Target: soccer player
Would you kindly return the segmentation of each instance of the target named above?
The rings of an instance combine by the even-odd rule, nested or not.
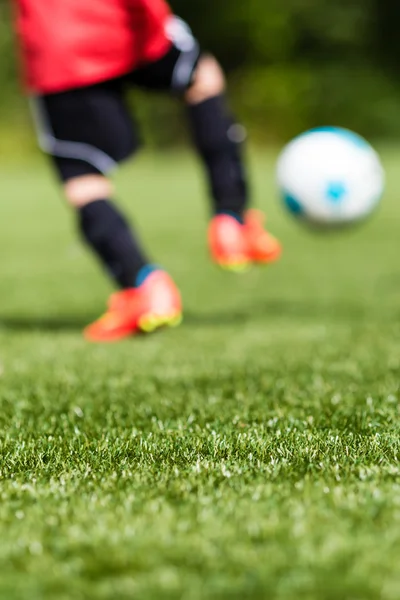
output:
[[[185,104],[194,142],[208,175],[213,203],[213,216],[209,229],[209,245],[212,259],[223,268],[240,271],[251,263],[268,263],[277,259],[281,252],[279,242],[264,229],[259,212],[247,210],[249,193],[241,152],[243,129],[235,123],[226,105],[224,75],[216,59],[203,52],[186,24],[174,16],[165,0],[15,0],[17,31],[21,46],[26,81],[32,100],[40,145],[51,156],[67,201],[74,209],[82,236],[121,290],[112,295],[106,314],[85,329],[86,339],[93,341],[115,341],[140,331],[150,332],[161,326],[179,324],[182,309],[179,291],[168,274],[149,260],[132,229],[113,201],[114,191],[108,174],[119,163],[134,153],[138,146],[137,135],[126,104],[126,88],[133,86],[155,91],[168,91],[182,99]]]

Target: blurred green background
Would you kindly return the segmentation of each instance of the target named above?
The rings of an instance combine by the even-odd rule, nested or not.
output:
[[[215,53],[228,73],[232,103],[238,114],[251,131],[253,140],[259,143],[279,142],[309,127],[325,124],[335,124],[350,127],[371,138],[396,138],[400,133],[400,94],[399,69],[400,39],[398,35],[400,7],[396,0],[171,0],[174,11],[188,21],[204,48]],[[4,141],[6,132],[12,129],[15,146],[20,149],[20,140],[29,130],[25,104],[19,96],[12,36],[10,30],[9,0],[0,0],[0,129]],[[144,99],[136,93],[133,100],[138,115],[144,126],[148,142],[154,146],[181,143],[184,138],[184,127],[180,109],[174,101],[158,98]]]

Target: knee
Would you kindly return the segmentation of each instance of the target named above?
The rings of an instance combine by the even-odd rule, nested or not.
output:
[[[224,92],[226,85],[225,77],[222,69],[217,60],[211,56],[203,56],[200,60],[195,73],[194,81],[192,85],[185,95],[185,100],[187,103],[192,105],[201,103],[213,97],[220,95]]]
[[[101,175],[84,175],[71,179],[64,183],[64,194],[67,201],[72,207],[80,208],[94,201],[102,199],[109,199],[113,194],[113,187],[111,182],[105,177]]]

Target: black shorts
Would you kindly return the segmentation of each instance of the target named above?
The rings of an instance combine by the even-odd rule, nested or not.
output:
[[[64,92],[32,98],[32,106],[40,145],[42,149],[53,157],[56,168],[63,182],[75,177],[90,174],[107,174],[120,162],[132,155],[139,146],[139,137],[126,100],[126,90],[132,86],[155,91],[169,91],[173,93],[183,93],[191,86],[200,55],[200,49],[193,37],[193,42],[184,46],[173,45],[166,55],[159,60],[141,67],[122,77],[86,87],[79,88]]]

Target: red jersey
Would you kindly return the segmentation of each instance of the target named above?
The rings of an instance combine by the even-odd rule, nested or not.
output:
[[[124,75],[139,65],[159,59],[166,53],[171,44],[166,32],[166,24],[171,14],[169,7],[164,0],[15,0],[16,8],[16,27],[22,50],[23,68],[27,85],[32,93],[52,93],[89,85]]]

